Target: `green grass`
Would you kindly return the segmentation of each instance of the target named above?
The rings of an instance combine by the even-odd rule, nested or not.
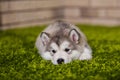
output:
[[[70,63],[66,64],[58,65],[54,65],[49,61],[43,60],[37,52],[37,50],[34,45],[35,43],[36,37],[38,36],[39,32],[41,32],[45,26],[41,27],[26,28],[22,29],[17,29],[2,31],[0,31],[0,80],[48,80],[55,79],[74,80],[72,79],[81,80],[120,80],[120,27],[109,28],[107,27],[87,25],[78,25],[85,34],[87,36],[88,40],[89,43],[92,48],[93,52],[93,59],[89,61],[82,61],[76,60]]]

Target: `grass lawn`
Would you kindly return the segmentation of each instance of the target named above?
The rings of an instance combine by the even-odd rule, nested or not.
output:
[[[81,80],[120,80],[120,27],[109,28],[107,27],[97,26],[88,25],[78,25],[85,34],[87,36],[89,44],[91,45],[93,52],[93,59],[89,61],[81,61],[77,60],[70,62],[72,63],[58,65],[54,65],[49,61],[43,60],[37,52],[37,50],[34,45],[37,37],[41,30],[42,31],[45,27],[46,26],[29,28],[17,29],[3,31],[0,31],[0,80],[48,80],[55,79],[74,80],[72,79]]]

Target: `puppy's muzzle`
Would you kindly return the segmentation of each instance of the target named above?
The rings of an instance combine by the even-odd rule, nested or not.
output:
[[[60,58],[57,60],[58,65],[59,64],[60,64],[64,63],[64,59]]]

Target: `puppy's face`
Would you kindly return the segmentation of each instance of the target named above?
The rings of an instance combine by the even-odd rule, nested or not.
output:
[[[71,30],[69,35],[67,36],[63,36],[59,35],[52,37],[50,37],[50,35],[46,33],[42,33],[41,36],[41,40],[46,49],[42,55],[43,58],[49,60],[51,60],[53,64],[57,64],[68,63],[72,61],[73,59],[77,59],[80,55],[79,51],[77,49],[77,47],[76,47],[79,41],[80,36],[78,32],[75,30]]]

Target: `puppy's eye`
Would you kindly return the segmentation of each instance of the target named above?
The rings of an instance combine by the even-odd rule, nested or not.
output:
[[[69,52],[71,50],[67,48],[66,47],[65,52]]]
[[[54,50],[52,50],[52,53],[56,53],[56,51]]]

